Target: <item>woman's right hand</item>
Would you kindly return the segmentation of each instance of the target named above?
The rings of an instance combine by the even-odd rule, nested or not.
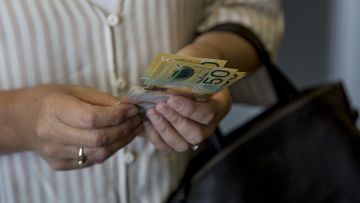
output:
[[[12,101],[7,103],[0,102],[0,127],[4,128],[4,135],[0,135],[0,146],[5,149],[8,148],[8,152],[31,150],[35,152],[45,159],[54,170],[65,170],[83,168],[97,163],[101,163],[127,144],[138,134],[142,131],[141,118],[138,114],[138,110],[134,105],[126,104],[121,104],[119,100],[110,95],[88,88],[79,86],[51,85],[45,85],[32,88],[0,93],[0,101]],[[87,159],[84,165],[79,165],[77,160],[80,147],[84,147],[84,153]],[[17,142],[17,145],[10,142]],[[16,146],[15,149],[10,146]],[[4,120],[4,116],[8,118]]]

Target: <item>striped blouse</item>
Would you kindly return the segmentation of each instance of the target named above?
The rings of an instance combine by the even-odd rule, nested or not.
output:
[[[192,40],[196,32],[203,32],[218,24],[228,22],[238,23],[251,29],[261,38],[269,50],[275,50],[283,29],[282,15],[279,0],[105,0],[0,0],[0,91],[49,83],[76,84],[88,86],[120,97],[126,93],[129,88],[137,83],[140,76],[154,55],[158,52],[174,53]],[[7,155],[0,155],[0,203],[47,202],[121,202],[125,203],[148,202],[164,202],[169,194],[177,185],[188,163],[188,153],[167,153],[156,150],[144,136],[140,136],[103,163],[85,169],[70,171],[53,171],[45,161],[32,152],[24,152]]]

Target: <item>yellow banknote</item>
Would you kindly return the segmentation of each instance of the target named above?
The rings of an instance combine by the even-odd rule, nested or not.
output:
[[[246,72],[240,72],[239,70],[205,64],[188,62],[188,60],[180,60],[176,59],[168,60],[158,60],[162,57],[156,57],[156,62],[151,65],[142,78],[142,85],[148,89],[169,89],[169,88],[182,90],[189,93],[189,95],[193,93],[201,93],[212,94],[217,92],[230,85],[246,75]]]
[[[130,103],[134,103],[139,105],[146,109],[151,107],[155,103],[159,101],[163,101],[167,99],[169,95],[179,95],[191,98],[200,101],[205,101],[212,95],[229,86],[246,75],[246,72],[242,72],[237,69],[225,68],[226,61],[224,60],[200,58],[160,53],[153,60],[141,79],[141,84],[138,86],[131,89],[126,96],[125,100]]]

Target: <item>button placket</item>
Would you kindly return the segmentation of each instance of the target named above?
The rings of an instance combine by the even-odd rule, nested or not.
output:
[[[116,8],[109,14],[96,7],[95,8],[102,18],[105,25],[105,43],[107,54],[107,59],[110,82],[112,86],[112,94],[115,96],[119,96],[119,93],[118,89],[124,89],[127,85],[125,78],[118,78],[116,71],[116,52],[114,44],[114,31],[115,26],[119,26],[123,18],[121,14],[123,9],[123,5],[125,0],[118,0],[118,7]],[[119,198],[121,202],[129,202],[128,180],[127,173],[128,175],[128,170],[126,165],[135,161],[135,155],[131,152],[129,153],[126,149],[122,149],[120,152],[118,170],[119,175],[118,179],[120,194]]]
[[[134,163],[135,159],[135,153],[131,151],[127,150],[124,152],[124,162],[129,165],[130,164]]]
[[[119,78],[115,81],[114,86],[119,90],[124,90],[126,88],[127,84],[125,79],[121,77]]]
[[[107,23],[111,26],[115,26],[119,24],[120,22],[120,16],[119,16],[115,14],[112,14],[108,15],[106,19],[107,19]]]

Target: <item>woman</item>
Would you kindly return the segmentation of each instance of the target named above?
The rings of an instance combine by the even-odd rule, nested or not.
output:
[[[248,28],[260,37],[270,51],[274,51],[282,32],[282,16],[279,0],[256,1],[252,0],[158,0],[154,1],[138,0],[75,0],[52,1],[40,0],[0,0],[0,183],[0,202],[164,202],[171,191],[175,189],[187,165],[189,157],[189,146],[198,144],[210,136],[218,124],[230,109],[231,101],[229,91],[225,90],[213,96],[208,102],[200,103],[183,97],[173,96],[166,102],[158,104],[147,112],[148,121],[142,122],[135,105],[122,104],[120,100],[132,86],[137,84],[140,77],[158,51],[183,55],[227,59],[229,67],[239,67],[243,70],[251,70],[260,65],[255,50],[239,33],[230,31],[227,27]]]

